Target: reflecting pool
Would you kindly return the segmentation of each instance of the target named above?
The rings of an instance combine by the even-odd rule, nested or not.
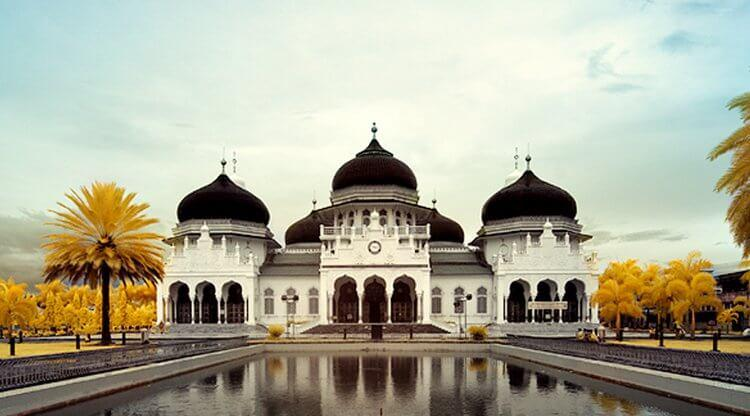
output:
[[[395,353],[352,353],[347,355],[333,354],[266,354],[192,373],[55,411],[55,415],[144,415],[173,414],[214,416],[221,415],[515,415],[722,415],[722,412],[510,358],[478,354],[466,355]]]

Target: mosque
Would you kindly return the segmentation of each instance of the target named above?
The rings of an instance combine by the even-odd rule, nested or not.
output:
[[[171,247],[164,280],[157,288],[157,315],[159,322],[199,330],[209,325],[252,325],[285,324],[291,318],[312,327],[344,323],[417,323],[455,332],[462,317],[470,324],[504,325],[597,322],[597,311],[590,303],[591,294],[597,289],[597,254],[585,254],[581,244],[590,239],[576,219],[577,203],[568,192],[537,177],[530,168],[531,157],[526,156],[526,170],[520,172],[516,154],[515,169],[507,176],[501,188],[486,201],[481,211],[482,227],[467,245],[463,227],[433,207],[420,205],[416,175],[408,165],[383,148],[376,137],[377,127],[373,124],[370,143],[336,171],[332,181],[329,206],[316,208],[287,228],[283,247],[268,228],[270,213],[265,203],[248,189],[244,181],[236,175],[236,158],[231,173],[226,173],[226,161],[222,160],[221,173],[210,183],[186,195],[176,208],[179,221],[166,241]]]

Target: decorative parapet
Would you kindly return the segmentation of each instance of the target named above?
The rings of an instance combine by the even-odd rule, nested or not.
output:
[[[199,230],[200,236],[195,243],[191,244],[189,238],[185,236],[182,250],[178,252],[174,244],[166,264],[166,273],[205,271],[209,272],[226,271],[242,271],[257,274],[257,256],[251,252],[242,253],[238,242],[232,248],[227,247],[226,236],[222,236],[221,245],[214,245],[213,240],[210,236],[208,224],[204,223]]]

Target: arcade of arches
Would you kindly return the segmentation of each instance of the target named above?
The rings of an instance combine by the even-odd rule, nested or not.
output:
[[[385,280],[376,276],[372,276],[364,281],[363,288],[359,288],[356,281],[349,277],[340,277],[334,284],[335,291],[332,301],[332,313],[333,321],[337,323],[403,323],[416,322],[420,319],[418,300],[416,293],[416,282],[408,276],[402,276],[394,280],[392,287],[388,288]]]
[[[204,281],[195,286],[195,293],[191,295],[189,286],[182,282],[175,282],[169,288],[169,295],[165,305],[167,309],[167,321],[171,323],[184,324],[196,323],[205,324],[215,324],[219,323],[236,324],[244,323],[248,315],[247,304],[241,285],[235,282],[228,282],[222,288],[221,292],[217,294],[216,287],[212,283]]]
[[[512,282],[505,303],[505,315],[508,322],[582,322],[589,319],[591,313],[588,309],[584,283],[577,279],[568,280],[564,285],[561,298],[557,283],[551,280],[544,280],[538,283],[533,291],[528,282],[520,279]],[[539,302],[566,302],[566,309],[544,309],[532,310],[528,308],[528,302],[532,301]]]

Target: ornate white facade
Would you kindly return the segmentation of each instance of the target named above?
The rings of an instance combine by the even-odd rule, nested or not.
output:
[[[590,297],[596,288],[596,255],[583,253],[581,243],[589,239],[575,219],[575,201],[564,191],[537,178],[530,170],[511,173],[502,189],[488,200],[482,212],[483,225],[474,241],[465,245],[462,227],[433,208],[420,206],[415,177],[408,167],[381,147],[374,136],[369,146],[337,171],[332,188],[330,206],[313,211],[286,230],[286,246],[280,247],[267,227],[269,216],[264,204],[244,187],[244,182],[223,173],[212,183],[188,195],[178,206],[179,222],[168,241],[172,248],[164,281],[158,286],[158,321],[199,325],[285,323],[291,314],[295,321],[316,324],[372,322],[416,322],[448,328],[466,314],[469,323],[486,324],[515,322],[596,321],[596,311],[590,307]],[[474,297],[463,306],[454,307],[454,299],[471,293]],[[294,304],[282,300],[282,295],[299,298]]]

